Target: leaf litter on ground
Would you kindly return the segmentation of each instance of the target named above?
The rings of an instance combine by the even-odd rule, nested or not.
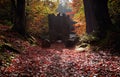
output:
[[[65,48],[65,47],[63,43],[59,43],[51,44],[53,45],[49,48],[41,48],[41,46],[34,46],[30,45],[27,41],[21,39],[13,36],[12,33],[8,33],[6,34],[12,37],[7,37],[9,42],[13,42],[14,45],[18,45],[22,48],[23,48],[20,54],[14,54],[17,55],[13,58],[12,59],[10,65],[6,67],[4,66],[0,66],[0,77],[32,77],[30,76],[35,77],[120,77],[120,56],[111,54],[109,50],[107,51],[99,51],[95,52],[89,51],[89,52],[85,50],[84,52],[76,52],[75,48],[69,48],[71,49]],[[17,43],[16,41],[17,39]]]

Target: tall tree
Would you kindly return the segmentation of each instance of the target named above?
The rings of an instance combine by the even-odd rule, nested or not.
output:
[[[106,33],[109,28],[111,25],[112,24],[109,16],[107,2],[108,4],[108,0],[83,0],[84,4],[85,11],[86,21],[86,29],[87,33],[91,33],[95,31],[96,32],[97,32],[98,37],[103,38],[106,36]]]
[[[11,0],[11,22],[14,23],[15,23],[15,22],[16,18],[15,20],[16,8],[16,1],[15,0]]]
[[[14,25],[12,29],[15,31],[16,31],[21,34],[24,35],[26,34],[26,29],[25,16],[25,0],[20,0],[14,1],[16,0],[11,0],[13,8],[13,10],[15,10],[14,14],[15,12],[15,19],[14,17],[15,21],[14,19]]]

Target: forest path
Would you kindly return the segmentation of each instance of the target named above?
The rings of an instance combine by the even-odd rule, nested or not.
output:
[[[109,52],[105,51],[107,52],[100,51],[99,53],[91,52],[83,51],[85,52],[75,52],[74,49],[68,49],[60,47],[60,46],[64,46],[62,44],[58,46],[59,45],[54,44],[53,47],[47,49],[36,46],[32,46],[27,48],[26,49],[23,53],[17,55],[17,57],[12,60],[12,65],[11,63],[10,67],[6,68],[5,72],[0,76],[4,77],[8,76],[12,77],[12,76],[16,77],[20,76],[31,77],[29,76],[36,77],[78,77],[85,76],[83,77],[90,76],[94,77],[93,76],[97,77],[98,76],[103,77],[101,76],[115,77],[119,77],[120,75],[120,56],[112,56]]]
[[[120,56],[113,55],[108,51],[99,51],[95,52],[89,51],[76,52],[74,48],[65,48],[63,44],[62,43],[58,43],[52,44],[53,45],[49,48],[42,48],[39,46],[33,46],[31,45],[26,41],[16,37],[14,33],[6,33],[6,35],[7,39],[17,46],[26,48],[19,54],[16,54],[16,56],[12,61],[10,65],[11,66],[1,68],[0,73],[0,77],[120,77]]]

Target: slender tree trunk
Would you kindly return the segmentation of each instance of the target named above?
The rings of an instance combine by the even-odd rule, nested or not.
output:
[[[12,29],[15,31],[16,31],[21,34],[24,35],[26,34],[26,29],[25,16],[25,0],[17,0],[17,3],[16,8],[17,6],[16,11],[16,21],[15,19],[16,23],[14,23],[14,25]]]
[[[16,4],[15,0],[11,0],[11,21],[14,25],[16,22],[15,23],[16,18],[15,20],[16,16]]]
[[[109,28],[112,24],[109,16],[107,2],[109,1],[107,0],[84,0],[85,13],[86,19],[86,25],[87,31],[86,29],[87,33],[91,33],[95,31],[96,32],[97,32],[98,37],[103,38],[106,36],[106,33]]]
[[[86,22],[86,31],[88,34],[94,31],[97,24],[97,23],[94,12],[92,11],[94,10],[93,7],[93,0],[84,0],[84,6],[85,10]]]

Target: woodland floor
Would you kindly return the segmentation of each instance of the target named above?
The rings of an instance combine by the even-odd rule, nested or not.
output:
[[[63,43],[55,43],[49,48],[41,48],[41,46],[35,45],[30,45],[28,42],[17,37],[17,33],[11,32],[10,33],[3,31],[7,28],[5,27],[1,27],[1,36],[5,35],[4,36],[9,42],[10,43],[17,48],[21,48],[21,53],[19,54],[15,54],[13,59],[11,61],[10,65],[5,67],[6,66],[0,66],[0,77],[120,77],[120,55],[115,55],[111,54],[109,50],[103,51],[104,50],[96,51],[97,52],[89,50],[87,51],[82,51],[76,52],[74,48],[65,48]],[[7,49],[5,52],[10,53]]]

